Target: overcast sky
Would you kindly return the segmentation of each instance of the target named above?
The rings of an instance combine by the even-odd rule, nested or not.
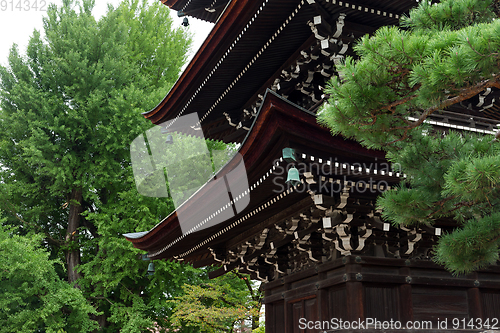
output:
[[[9,51],[14,43],[18,44],[21,54],[25,54],[27,44],[34,29],[42,31],[42,19],[46,12],[41,10],[44,0],[5,0],[0,2],[0,64],[5,66],[7,62]],[[202,43],[212,28],[212,24],[191,18],[189,18],[190,28],[194,35],[194,41],[193,50],[196,51]],[[107,3],[111,3],[115,7],[122,1],[118,0],[95,0],[96,4],[93,11],[94,16],[98,18],[106,13],[107,7]],[[39,9],[31,8],[28,10],[15,8],[18,1],[25,5],[29,3],[33,7],[36,2]],[[180,26],[183,18],[178,18],[176,12],[172,11],[172,16],[175,22]],[[46,3],[51,2],[61,6],[63,0],[48,0]],[[47,5],[42,9],[46,10]]]

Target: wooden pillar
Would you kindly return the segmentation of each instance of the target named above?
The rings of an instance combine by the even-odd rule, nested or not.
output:
[[[270,303],[265,305],[265,318],[267,319],[265,325],[265,332],[268,333],[275,333],[276,331],[275,322],[274,318],[275,318],[274,312],[275,304]],[[268,293],[266,289],[266,297]]]
[[[324,272],[318,274],[317,293],[318,318],[318,319],[322,321],[325,320],[330,320],[329,305],[329,295],[327,290],[323,289],[319,289],[319,283],[324,280],[325,280],[327,276]]]
[[[329,315],[329,296],[327,290],[323,289],[319,289],[317,292],[318,320],[322,321],[325,320],[329,320],[331,319]]]
[[[347,319],[351,321],[363,320],[365,319],[364,302],[364,290],[363,283],[355,280],[347,280],[346,283],[347,309]],[[346,261],[345,270],[347,274],[345,275],[356,275],[361,274],[362,269],[361,265],[353,263],[355,259],[351,256],[345,258]]]
[[[412,292],[412,287],[410,284],[400,285],[399,290],[400,315],[400,321],[405,322],[413,321],[413,315]]]
[[[469,275],[469,277],[474,279],[478,284],[474,287],[467,290],[468,313],[470,319],[480,318],[484,320],[483,315],[481,297],[481,293],[479,289],[478,276],[478,272],[474,272]]]
[[[400,321],[405,322],[413,321],[413,313],[412,292],[412,288],[411,284],[407,283],[399,286],[399,292],[400,314]],[[407,277],[411,277],[411,272],[409,267],[402,267],[400,270],[400,274]]]
[[[363,320],[365,319],[364,310],[363,286],[362,282],[351,281],[346,282],[347,296],[347,312],[348,320],[353,321],[357,321],[358,319]]]
[[[284,299],[284,319],[285,333],[292,333],[294,332],[293,321],[293,304],[289,302],[290,301],[285,298]],[[290,283],[285,283],[285,291],[290,290]]]
[[[483,316],[481,297],[481,293],[479,289],[480,288],[470,288],[467,290],[468,308],[469,319],[474,319],[478,318],[485,319]]]

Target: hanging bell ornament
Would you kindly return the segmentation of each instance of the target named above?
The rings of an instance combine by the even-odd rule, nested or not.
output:
[[[288,174],[286,182],[288,184],[295,186],[301,183],[301,182],[298,169],[294,168],[296,167],[291,167],[288,172]]]

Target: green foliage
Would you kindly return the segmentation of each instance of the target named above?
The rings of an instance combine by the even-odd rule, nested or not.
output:
[[[252,329],[252,333],[265,333],[265,326],[259,326],[259,327],[253,330]]]
[[[418,7],[410,11],[410,15],[402,18],[401,23],[402,26],[422,30],[428,30],[441,31],[445,29],[460,29],[476,23],[487,23],[496,17],[492,5],[496,2],[488,1],[483,1],[468,0],[464,1],[442,1],[438,3],[432,3],[429,1],[422,1]]]
[[[500,232],[500,213],[496,212],[478,219],[473,218],[467,221],[463,228],[442,237],[439,245],[436,250],[437,261],[449,269],[455,272],[467,272],[473,269],[479,269],[486,268],[490,265],[494,264],[499,258]]]
[[[63,264],[58,260],[50,260],[48,252],[40,246],[42,239],[41,235],[19,236],[14,228],[8,228],[0,225],[0,332],[33,332],[39,330],[46,332],[89,332],[98,327],[97,323],[90,320],[88,315],[96,313],[95,309],[88,303],[80,290],[72,287],[58,277],[55,267]]]
[[[430,114],[470,98],[490,87],[499,88],[500,21],[497,17],[497,1],[445,0],[435,4],[424,1],[400,22],[406,29],[395,27],[382,27],[372,37],[364,36],[355,47],[360,59],[347,58],[344,64],[337,67],[339,77],[332,80],[327,90],[330,95],[329,103],[320,116],[320,121],[332,129],[332,133],[354,138],[370,148],[381,148],[387,151],[387,158],[409,176],[395,189],[384,193],[377,202],[383,209],[383,217],[397,225],[431,225],[441,218],[452,218],[458,223],[455,231],[442,237],[435,249],[435,260],[454,273],[464,273],[485,267],[497,261],[500,243],[500,229],[498,223],[500,199],[500,148],[490,137],[475,135],[468,132],[439,135],[423,122]]]
[[[258,321],[261,304],[261,293],[252,286],[248,276],[232,271],[209,282],[198,285],[184,285],[183,287],[185,294],[176,298],[170,302],[175,307],[172,318],[174,324],[180,326],[185,323],[188,326],[196,327],[204,332],[232,332],[236,323],[246,320],[251,320],[256,328],[258,325]]]
[[[158,2],[151,5],[137,0],[124,1],[118,8],[109,7],[107,15],[96,21],[91,14],[93,0],[83,0],[81,6],[70,0],[64,0],[62,7],[50,6],[44,21],[45,37],[35,30],[24,57],[13,45],[7,67],[0,67],[0,205],[7,224],[18,226],[17,233],[43,235],[44,245],[49,251],[50,263],[65,261],[65,266],[55,265],[47,279],[56,272],[60,279],[53,282],[50,297],[24,286],[17,291],[51,305],[40,310],[52,313],[58,312],[54,326],[74,332],[89,330],[88,315],[100,322],[102,332],[140,332],[156,323],[169,327],[164,321],[170,310],[164,303],[168,297],[180,295],[184,282],[196,283],[205,279],[204,273],[189,266],[170,262],[157,263],[154,277],[145,276],[148,262],[137,259],[139,254],[121,234],[128,232],[148,230],[174,209],[171,200],[143,197],[138,194],[133,179],[129,149],[132,140],[152,125],[140,115],[164,97],[179,75],[190,41],[184,30],[173,28],[168,8]],[[82,294],[88,301],[79,312],[64,310],[75,300],[83,301]],[[61,280],[66,274],[69,281],[75,267],[78,290]],[[41,312],[39,324],[51,320]],[[37,307],[32,305],[33,317],[37,320]],[[78,321],[83,328],[70,329]]]
[[[480,213],[488,208],[479,203],[486,203],[486,195],[491,196],[494,201],[494,185],[487,185],[493,187],[481,197],[478,193],[474,198],[467,192],[474,188],[478,191],[486,189],[483,184],[469,181],[484,170],[477,170],[473,173],[468,173],[467,169],[476,168],[475,163],[485,160],[491,161],[498,158],[499,148],[492,144],[485,138],[470,134],[464,136],[452,132],[442,138],[438,138],[428,135],[415,136],[410,144],[401,144],[401,148],[388,152],[387,157],[407,174],[407,180],[401,183],[397,190],[385,192],[378,202],[384,208],[383,217],[397,225],[403,225],[432,224],[435,219],[450,216],[454,216],[458,221],[463,222],[465,217],[469,217],[476,213]],[[470,186],[466,192],[461,189],[466,186]],[[464,171],[468,174],[457,174],[458,171]],[[467,209],[458,209],[465,206]]]

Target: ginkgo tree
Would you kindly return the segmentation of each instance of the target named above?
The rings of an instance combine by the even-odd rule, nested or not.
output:
[[[62,265],[61,261],[49,259],[49,253],[41,247],[42,238],[41,234],[32,234],[25,236],[18,235],[16,229],[0,225],[0,307],[3,311],[0,311],[0,332],[4,333],[17,332],[35,332],[41,329],[51,332],[61,332],[65,331],[90,332],[98,327],[97,323],[92,321],[89,316],[97,312],[78,290],[74,288],[59,277],[56,271],[57,266]]]
[[[156,275],[146,276],[148,262],[140,259],[140,252],[124,239],[123,233],[147,230],[174,210],[170,199],[143,197],[137,193],[131,166],[129,146],[133,139],[153,125],[140,114],[154,107],[165,95],[178,77],[190,44],[189,33],[182,27],[174,27],[167,7],[158,2],[151,4],[137,0],[125,1],[116,8],[109,7],[107,14],[98,20],[92,16],[93,0],[74,1],[64,0],[62,6],[51,5],[44,20],[44,35],[35,30],[23,55],[14,44],[6,67],[0,67],[0,208],[5,224],[18,226],[14,233],[21,235],[36,234],[50,254],[49,259],[61,281],[50,274],[50,288],[59,284],[62,289],[53,294],[67,293],[67,300],[74,299],[84,305],[78,311],[65,307],[58,316],[86,315],[98,322],[102,332],[140,332],[152,326],[154,321],[168,328],[166,299],[182,293],[183,283],[196,283],[205,279],[204,273],[189,266],[170,262],[159,262],[155,264]],[[16,283],[16,279],[2,279],[1,285]],[[38,296],[42,302],[48,302],[48,297]],[[48,329],[43,321],[39,329]]]

